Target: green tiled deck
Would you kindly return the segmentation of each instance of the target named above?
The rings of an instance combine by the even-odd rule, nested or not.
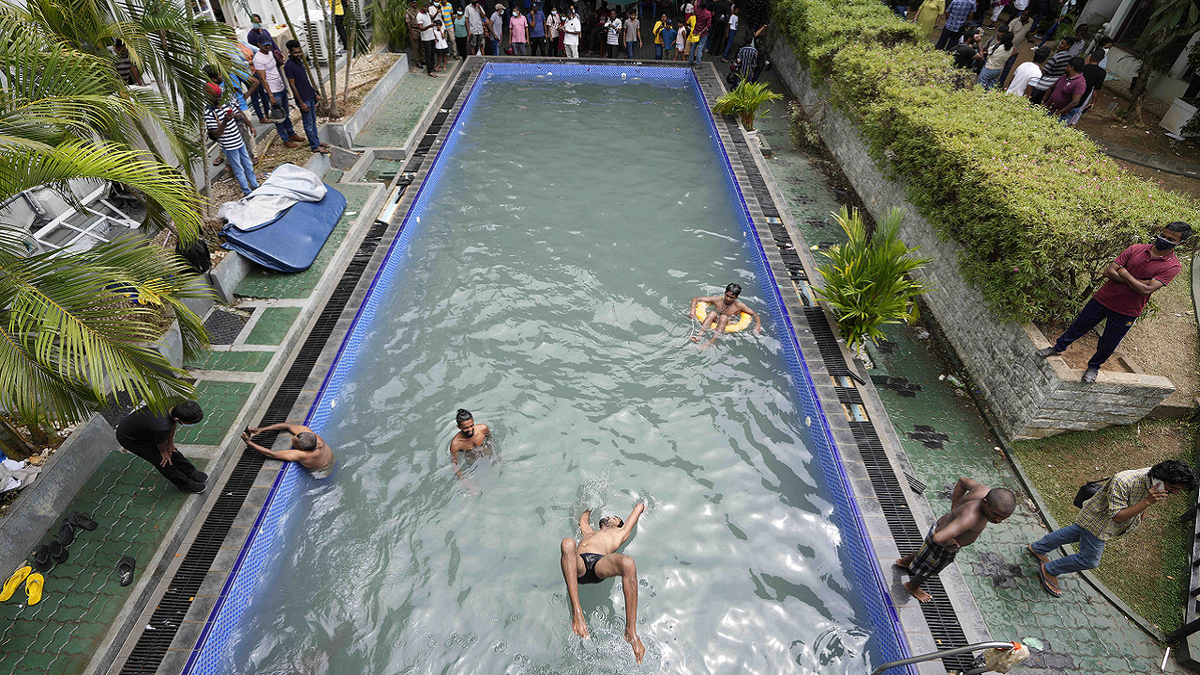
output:
[[[363,148],[378,147],[400,147],[420,119],[430,101],[444,82],[444,77],[432,78],[425,76],[424,71],[417,71],[402,78],[386,102],[355,137],[354,142],[355,146]]]
[[[300,308],[294,307],[273,307],[263,310],[261,316],[248,335],[245,340],[245,344],[262,345],[277,345],[282,342],[291,326],[300,312]]]
[[[116,562],[126,554],[137,559],[137,575],[148,565],[187,496],[164,479],[149,463],[127,452],[111,453],[73,501],[67,512],[78,511],[90,514],[99,526],[94,532],[80,531],[70,548],[69,560],[45,573],[46,580],[42,602],[29,608],[23,587],[8,602],[0,603],[0,673],[15,675],[77,675],[82,673],[134,587],[120,587],[115,572]],[[43,545],[57,538],[57,524],[42,540]]]
[[[192,369],[243,372],[262,372],[266,368],[274,354],[273,352],[265,352],[215,351],[207,354],[202,358],[196,361],[186,363],[185,367]]]
[[[256,267],[235,289],[235,294],[241,297],[287,299],[302,299],[310,296],[351,225],[357,218],[374,188],[369,186],[347,184],[334,186],[347,198],[346,210],[310,268],[302,272],[292,274],[278,273]]]
[[[196,383],[197,399],[204,412],[204,420],[196,426],[182,428],[176,432],[176,445],[190,444],[211,445],[219,444],[224,438],[249,397],[254,387],[253,383],[241,382],[201,381]]]

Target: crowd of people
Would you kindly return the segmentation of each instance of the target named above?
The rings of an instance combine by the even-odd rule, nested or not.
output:
[[[411,2],[406,13],[414,67],[423,67],[431,78],[444,69],[448,58],[464,58],[471,55],[624,58],[635,58],[635,51],[653,38],[655,60],[681,60],[697,65],[705,53],[726,62],[739,51],[734,45],[749,45],[766,27],[769,14],[768,0],[749,0],[736,6],[728,0],[685,0],[681,2],[644,2],[614,7],[603,1],[577,4],[568,0],[513,0],[510,4],[496,3],[489,8],[480,0],[459,4],[446,0],[424,6],[422,2]]]
[[[1026,98],[1065,124],[1073,126],[1088,109],[1106,79],[1107,52],[1113,43],[1112,39],[1103,36],[1093,39],[1088,24],[1080,24],[1072,35],[1053,42],[1059,23],[1053,19],[1062,8],[1057,9],[1046,1],[1013,0],[925,0],[910,13],[910,7],[902,0],[888,0],[897,14],[920,25],[930,35],[941,24],[935,48],[952,52],[956,67],[976,73],[976,83],[987,91],[998,87],[1009,94]],[[1024,51],[1032,58],[1014,68]],[[1047,23],[1043,33],[1037,34],[1038,28]],[[987,37],[988,31],[996,31],[992,37]]]

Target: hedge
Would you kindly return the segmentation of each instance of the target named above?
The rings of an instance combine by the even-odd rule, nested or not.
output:
[[[775,22],[816,84],[828,84],[832,103],[857,123],[877,164],[890,176],[905,183],[909,199],[942,236],[960,243],[964,251],[958,263],[965,279],[979,288],[995,314],[1022,322],[1072,318],[1103,281],[1103,268],[1130,243],[1145,242],[1168,221],[1184,220],[1200,228],[1200,210],[1194,201],[1127,174],[1080,132],[1064,126],[1024,100],[999,91],[985,92],[970,85],[969,73],[953,68],[949,55],[935,50],[916,25],[899,19],[879,0],[775,0]]]

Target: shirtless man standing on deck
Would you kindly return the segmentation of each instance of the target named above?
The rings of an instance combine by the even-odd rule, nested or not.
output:
[[[935,522],[923,544],[916,552],[897,560],[894,565],[909,570],[912,579],[903,586],[922,603],[930,601],[932,597],[920,587],[929,578],[936,575],[952,562],[960,549],[975,542],[988,523],[1000,523],[1012,515],[1016,505],[1015,494],[1004,488],[992,488],[962,476],[956,485],[952,497],[952,510]]]
[[[626,619],[625,638],[632,646],[637,664],[642,662],[645,649],[636,631],[638,590],[635,562],[631,557],[614,552],[629,538],[638,519],[645,509],[644,503],[637,503],[627,521],[622,522],[618,516],[607,516],[600,519],[598,532],[590,526],[590,508],[581,515],[579,521],[582,537],[578,544],[571,537],[561,541],[561,566],[571,605],[573,632],[587,640],[590,635],[579,599],[578,585],[598,583],[605,578],[621,576],[625,601]]]
[[[458,409],[456,416],[456,423],[459,429],[450,442],[449,450],[453,467],[457,476],[465,481],[459,465],[459,454],[471,452],[477,448],[481,448],[482,454],[490,454],[489,448],[485,443],[490,435],[490,430],[485,424],[476,424],[470,412],[464,409]]]
[[[723,296],[705,296],[693,298],[690,305],[689,316],[695,316],[697,305],[702,302],[709,303],[713,306],[703,321],[699,333],[691,338],[693,342],[699,342],[706,329],[713,328],[715,332],[713,338],[707,343],[700,346],[702,350],[713,344],[724,331],[730,321],[743,312],[748,314],[754,318],[756,322],[755,333],[761,333],[761,317],[738,299],[742,290],[741,285],[734,283],[729,283],[726,288]]]
[[[260,428],[247,428],[241,435],[242,440],[251,448],[272,459],[297,462],[311,473],[314,478],[323,479],[332,475],[336,459],[331,449],[322,438],[306,426],[286,423],[279,423]],[[256,435],[279,430],[293,435],[291,447],[287,450],[276,452],[251,441]]]

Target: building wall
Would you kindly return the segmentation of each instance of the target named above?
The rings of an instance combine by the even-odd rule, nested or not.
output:
[[[878,220],[893,206],[906,211],[900,234],[907,245],[916,246],[933,261],[914,275],[936,289],[922,297],[975,384],[1001,433],[1009,439],[1039,438],[1069,430],[1092,429],[1135,422],[1145,416],[1175,390],[1167,378],[1140,374],[1103,372],[1097,383],[1086,385],[1079,381],[1082,372],[1070,369],[1060,357],[1042,360],[1033,351],[1048,345],[1034,327],[1001,320],[991,313],[978,290],[964,281],[958,269],[959,243],[940,239],[935,230],[907,200],[904,186],[883,176],[874,163],[854,123],[824,102],[831,99],[827,92],[813,87],[807,72],[801,69],[791,50],[778,40],[771,53],[775,67],[793,92],[812,111],[825,142],[873,216]]]

